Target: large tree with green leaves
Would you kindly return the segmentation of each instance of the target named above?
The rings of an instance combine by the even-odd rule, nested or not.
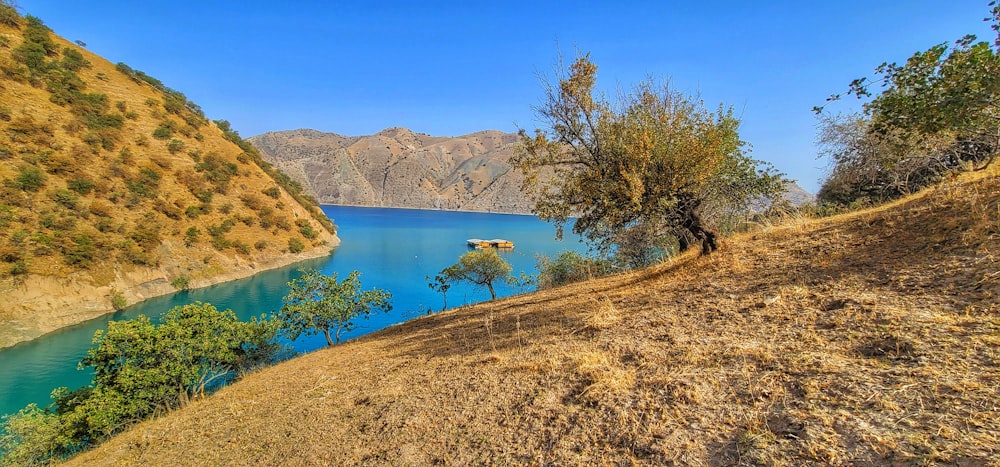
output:
[[[374,311],[387,312],[391,310],[391,293],[375,288],[365,291],[361,291],[360,273],[354,270],[342,281],[338,281],[337,274],[327,276],[315,270],[303,271],[302,277],[288,283],[290,291],[284,298],[284,305],[278,313],[278,318],[282,323],[282,330],[288,338],[293,340],[304,334],[310,335],[322,332],[329,346],[340,342],[341,334],[354,328],[354,320],[360,317],[366,318]]]
[[[1000,148],[1000,5],[992,1],[989,21],[997,36],[992,42],[979,40],[973,35],[968,35],[951,44],[943,43],[914,54],[902,64],[886,62],[876,68],[874,77],[856,79],[849,86],[847,93],[866,100],[863,118],[823,116],[824,106],[813,109],[821,116],[821,142],[830,142],[833,133],[832,157],[835,168],[823,191],[833,193],[855,193],[859,196],[875,191],[898,195],[932,183],[948,172],[984,169],[995,159]],[[828,100],[838,100],[841,95],[833,95]]]
[[[572,231],[585,236],[601,253],[633,253],[641,264],[648,253],[644,247],[673,238],[681,251],[697,244],[706,255],[720,246],[712,219],[704,217],[710,205],[734,207],[743,211],[782,190],[781,178],[761,163],[748,157],[747,144],[738,137],[739,122],[730,107],[720,106],[713,113],[705,109],[701,101],[653,81],[642,82],[613,101],[596,91],[597,66],[582,54],[565,70],[561,66],[557,83],[545,83],[545,101],[534,110],[547,126],[529,135],[522,129],[520,148],[510,162],[526,175],[524,189],[534,198],[536,215],[556,223],[558,237],[568,219],[578,215]]]

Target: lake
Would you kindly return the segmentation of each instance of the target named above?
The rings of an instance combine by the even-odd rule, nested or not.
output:
[[[425,276],[433,276],[468,251],[465,240],[469,238],[504,238],[515,242],[515,249],[500,253],[513,267],[513,274],[535,274],[536,254],[554,255],[564,249],[587,250],[577,237],[556,242],[554,227],[532,216],[421,210],[323,206],[323,210],[338,226],[342,243],[330,256],[260,273],[250,278],[150,299],[121,311],[65,329],[0,351],[0,415],[12,413],[33,402],[43,407],[50,403],[49,394],[55,387],[65,386],[73,389],[90,384],[92,372],[77,369],[77,364],[86,355],[95,330],[106,329],[108,321],[134,318],[140,314],[156,317],[173,307],[199,301],[213,304],[220,310],[231,309],[244,319],[279,309],[288,290],[287,283],[299,276],[300,269],[315,268],[326,274],[338,273],[341,278],[358,269],[363,289],[377,287],[392,292],[393,311],[374,315],[370,319],[356,321],[357,327],[343,338],[350,339],[422,315],[429,309],[441,310],[443,297],[428,287]],[[489,300],[489,292],[482,288],[457,283],[448,293],[448,306],[452,307]],[[326,345],[322,335],[302,337],[291,344],[296,351],[307,352]],[[501,284],[497,288],[498,297],[522,292]]]

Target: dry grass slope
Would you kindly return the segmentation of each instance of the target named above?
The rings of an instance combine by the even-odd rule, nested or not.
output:
[[[320,464],[586,464],[783,465],[956,463],[970,465],[999,464],[1000,438],[1000,179],[995,172],[964,178],[879,209],[817,221],[802,221],[729,240],[726,249],[709,257],[683,257],[660,267],[429,316],[262,371],[190,408],[141,425],[72,462],[85,465],[236,464],[295,465]]]

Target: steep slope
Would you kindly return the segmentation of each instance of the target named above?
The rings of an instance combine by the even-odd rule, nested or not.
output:
[[[117,66],[52,34],[37,18],[19,18],[7,4],[0,5],[0,141],[0,297],[0,348],[156,295],[250,275],[261,270],[328,253],[338,241],[333,226],[288,178],[283,178],[229,128],[209,123],[198,107],[157,80],[122,63]]]
[[[86,465],[226,464],[297,465],[378,463],[395,465],[466,464],[841,465],[954,463],[985,466],[1000,457],[1000,264],[1000,176],[995,172],[961,179],[882,208],[833,218],[800,222],[730,239],[724,249],[708,257],[686,256],[659,267],[428,316],[264,370],[189,408],[146,423],[71,461]]]
[[[300,130],[273,132],[249,138],[267,160],[297,180],[322,203],[369,206],[521,213],[530,213],[531,205],[520,192],[521,176],[509,168],[508,162],[518,135],[496,131],[484,131],[458,137],[436,137],[402,128],[389,128],[371,136],[349,137],[310,130]]]

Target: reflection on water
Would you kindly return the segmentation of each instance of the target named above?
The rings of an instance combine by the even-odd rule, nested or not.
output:
[[[465,240],[469,238],[506,238],[515,242],[515,249],[501,254],[513,267],[513,273],[535,273],[535,254],[553,255],[564,249],[584,250],[577,240],[555,241],[553,227],[531,216],[434,211],[324,206],[324,210],[338,226],[342,244],[329,256],[258,274],[246,279],[150,299],[121,311],[0,351],[0,415],[14,412],[32,402],[48,405],[50,390],[62,386],[76,388],[89,384],[92,372],[77,369],[77,363],[84,357],[96,330],[105,328],[110,320],[130,319],[142,314],[155,318],[172,307],[198,301],[211,303],[221,310],[232,309],[242,320],[279,309],[289,281],[299,277],[299,269],[316,268],[327,274],[337,273],[341,276],[358,269],[363,288],[379,287],[393,293],[393,310],[358,322],[354,330],[344,336],[345,340],[424,314],[429,309],[440,310],[443,298],[429,288],[424,276],[433,276],[467,251]],[[489,299],[488,291],[461,284],[448,291],[449,306],[457,306]],[[319,335],[302,337],[292,344],[297,351],[311,351],[326,344]],[[498,297],[519,292],[501,283],[497,288]]]

